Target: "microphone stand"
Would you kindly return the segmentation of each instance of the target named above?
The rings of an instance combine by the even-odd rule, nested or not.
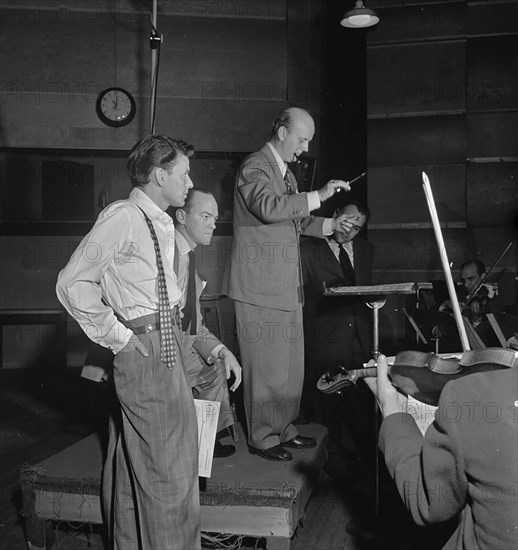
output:
[[[159,63],[160,45],[163,39],[162,35],[159,35],[156,28],[157,24],[157,0],[153,0],[153,5],[151,21],[152,29],[150,37],[151,61],[151,79],[150,102],[150,132],[152,135],[155,131],[156,99],[157,93],[158,71]]]

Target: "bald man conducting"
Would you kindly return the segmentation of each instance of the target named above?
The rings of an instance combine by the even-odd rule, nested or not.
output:
[[[281,113],[274,122],[269,141],[258,151],[250,155],[243,161],[237,176],[234,194],[233,227],[233,239],[226,292],[235,302],[236,321],[243,373],[243,389],[250,452],[268,460],[288,461],[294,458],[288,449],[315,447],[316,441],[312,438],[301,436],[292,422],[298,414],[304,376],[304,358],[302,308],[303,300],[298,236],[302,233],[322,238],[340,226],[349,227],[344,217],[326,219],[309,215],[337,192],[351,190],[348,182],[331,180],[319,190],[306,193],[298,193],[296,180],[286,164],[295,161],[299,155],[307,151],[315,130],[313,118],[305,109],[290,107]]]

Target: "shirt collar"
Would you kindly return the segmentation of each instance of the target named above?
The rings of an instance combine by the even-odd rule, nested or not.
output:
[[[148,217],[152,221],[159,218],[166,219],[162,217],[165,216],[170,219],[170,216],[163,211],[146,193],[139,188],[135,186],[132,190],[128,198],[132,201],[145,212]]]
[[[181,256],[187,255],[193,249],[179,228],[178,227],[175,236],[176,244],[178,251]]]
[[[336,241],[332,235],[326,237],[326,240],[333,246],[337,248],[341,246],[343,246],[343,247],[351,252],[353,251],[353,241],[348,241],[341,244]]]
[[[284,162],[277,151],[269,141],[268,140],[267,144],[270,148],[278,165],[281,172],[283,179],[285,175],[287,170],[287,163]]]

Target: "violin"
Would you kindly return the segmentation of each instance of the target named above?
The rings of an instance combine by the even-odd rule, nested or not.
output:
[[[437,406],[442,389],[447,382],[474,373],[518,367],[518,352],[511,349],[501,348],[487,348],[476,350],[468,350],[463,352],[460,357],[448,356],[441,356],[432,352],[410,351],[403,351],[396,354],[393,364],[389,365],[389,378],[394,386],[404,393],[426,404]],[[324,393],[330,394],[355,385],[361,378],[377,376],[377,367],[369,367],[348,371],[340,367],[334,375],[329,372],[322,375],[317,383],[317,388]]]

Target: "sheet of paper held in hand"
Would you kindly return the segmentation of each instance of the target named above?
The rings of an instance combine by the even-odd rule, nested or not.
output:
[[[208,478],[211,474],[214,447],[217,429],[217,425],[220,409],[220,403],[213,401],[194,399],[197,419],[198,429],[199,459],[199,476]]]
[[[407,413],[411,415],[414,419],[423,436],[424,436],[427,429],[434,420],[437,407],[432,405],[427,404],[420,401],[411,396],[408,396],[407,409]]]

